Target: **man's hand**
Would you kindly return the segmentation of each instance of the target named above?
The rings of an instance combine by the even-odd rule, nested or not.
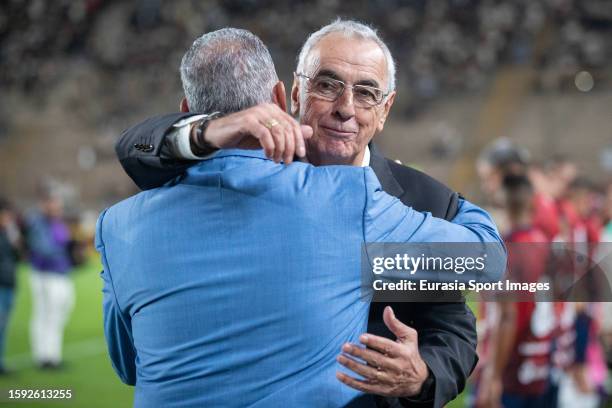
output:
[[[336,374],[337,378],[346,385],[364,392],[379,395],[393,397],[412,397],[417,395],[421,392],[422,386],[429,374],[429,369],[420,356],[418,349],[418,333],[412,328],[405,325],[395,317],[391,307],[387,306],[384,311],[383,318],[386,325],[397,338],[395,342],[385,338],[369,334],[363,334],[359,339],[367,348],[348,343],[343,345],[342,352],[338,357],[339,363],[365,378],[365,380],[359,380],[340,372]],[[356,358],[365,361],[367,365],[354,359]]]
[[[287,164],[291,163],[295,155],[302,158],[306,156],[305,144],[304,140],[312,137],[312,128],[308,126],[300,126],[297,121],[275,104],[263,104],[213,120],[209,123],[204,135],[204,140],[211,145],[218,148],[264,149],[266,156],[277,162],[283,161]]]

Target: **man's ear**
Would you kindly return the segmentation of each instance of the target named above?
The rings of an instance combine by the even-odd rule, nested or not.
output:
[[[273,102],[280,107],[283,111],[287,112],[287,102],[284,83],[282,81],[278,81],[273,87],[272,94]]]
[[[299,86],[299,79],[294,73],[294,79],[291,91],[291,113],[293,116],[297,116],[300,110]]]
[[[189,112],[189,109],[187,101],[185,97],[183,97],[180,103],[180,111],[184,113]]]
[[[385,122],[391,108],[393,104],[396,93],[394,90],[386,99],[386,100],[383,107],[383,111],[379,119],[379,124],[378,122],[377,130],[379,133],[383,131]]]

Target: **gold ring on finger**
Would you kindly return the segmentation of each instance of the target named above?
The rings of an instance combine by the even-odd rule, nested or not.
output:
[[[279,122],[275,119],[268,119],[264,124],[264,126],[270,130],[275,126],[279,125]]]

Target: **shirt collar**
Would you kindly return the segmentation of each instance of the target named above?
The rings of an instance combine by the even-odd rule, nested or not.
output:
[[[237,149],[224,149],[220,150],[211,156],[210,158],[214,157],[237,156],[242,156],[259,158],[266,159],[263,149],[259,150],[247,150]],[[361,167],[365,167],[370,166],[371,154],[369,146],[366,146],[362,163]]]
[[[370,165],[370,158],[371,156],[369,146],[366,146],[364,153],[364,155],[361,167],[366,167]]]

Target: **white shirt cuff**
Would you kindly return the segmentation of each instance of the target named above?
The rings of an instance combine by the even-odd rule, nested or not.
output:
[[[190,139],[191,125],[193,123],[209,116],[205,114],[196,115],[186,118],[180,120],[173,125],[174,129],[170,131],[166,137],[171,146],[173,146],[173,151],[178,157],[178,159],[193,160],[202,160],[212,156],[214,153],[204,156],[198,156],[193,153],[191,149]]]

